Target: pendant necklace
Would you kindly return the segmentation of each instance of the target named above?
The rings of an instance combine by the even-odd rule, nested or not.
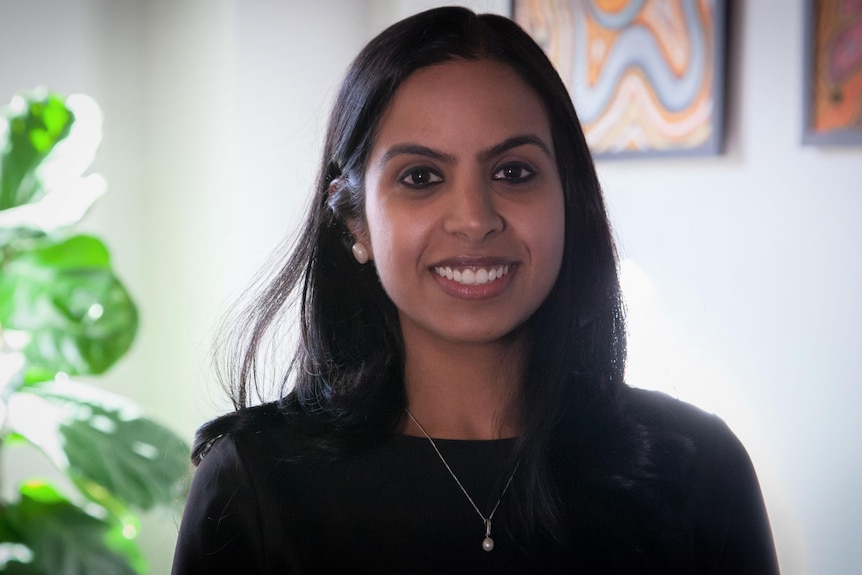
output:
[[[494,549],[494,541],[491,537],[491,521],[511,483],[520,464],[519,460],[505,485],[500,496],[489,515],[485,517],[445,459],[434,441],[409,410],[405,408],[406,413],[432,445],[434,450],[442,462],[469,502],[481,519],[485,527],[485,536],[482,542],[482,549],[488,553]]]

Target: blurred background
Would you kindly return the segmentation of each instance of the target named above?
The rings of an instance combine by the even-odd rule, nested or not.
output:
[[[630,381],[635,385],[661,389],[722,416],[748,447],[761,479],[784,573],[841,574],[861,571],[862,453],[856,441],[862,434],[862,355],[859,350],[862,226],[853,223],[862,213],[862,147],[824,148],[802,146],[803,0],[735,0],[730,8],[727,53],[727,126],[725,154],[711,157],[597,162],[620,248],[631,323]],[[190,441],[197,426],[230,407],[212,376],[207,358],[217,322],[280,241],[297,228],[311,188],[329,103],[347,65],[364,43],[392,21],[443,2],[412,0],[278,0],[0,0],[0,102],[7,103],[15,93],[43,85],[64,95],[82,92],[94,97],[104,111],[104,139],[93,169],[104,174],[110,188],[82,224],[106,240],[118,271],[140,306],[141,328],[134,349],[99,385],[138,400],[149,414]],[[147,514],[141,537],[153,573],[169,573],[179,512]],[[36,452],[6,449],[4,489],[24,477],[52,472]],[[509,0],[458,2],[480,11],[510,14]]]

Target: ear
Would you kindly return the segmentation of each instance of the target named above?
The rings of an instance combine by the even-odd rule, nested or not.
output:
[[[367,231],[367,225],[364,218],[344,218],[345,223],[354,241],[353,248],[354,255],[360,263],[364,263],[373,258],[371,250],[370,236]],[[341,175],[331,180],[327,191],[329,208],[336,214],[349,212],[349,182],[347,176]],[[356,253],[357,249],[361,252],[361,256]]]
[[[347,227],[355,242],[362,243],[367,251],[368,260],[374,260],[371,242],[366,223],[363,217],[359,219],[350,219],[346,221]]]

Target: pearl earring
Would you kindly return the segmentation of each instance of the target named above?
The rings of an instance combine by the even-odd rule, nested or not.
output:
[[[364,243],[360,242],[355,242],[352,247],[352,252],[354,256],[358,263],[363,264],[367,263],[369,259],[369,255],[368,250]]]

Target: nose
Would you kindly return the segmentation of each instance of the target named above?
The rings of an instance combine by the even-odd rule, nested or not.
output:
[[[473,242],[480,242],[504,228],[504,220],[498,209],[494,196],[489,184],[476,182],[466,182],[461,185],[453,186],[450,190],[443,228],[448,233],[460,236]]]

